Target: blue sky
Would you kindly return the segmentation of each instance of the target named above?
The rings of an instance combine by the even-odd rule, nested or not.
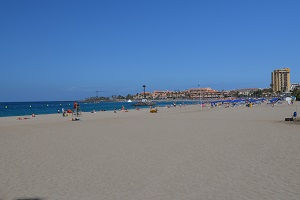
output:
[[[30,101],[83,99],[95,95],[98,89],[101,96],[136,94],[143,91],[142,85],[146,84],[146,91],[161,90],[181,90],[201,86],[220,90],[253,87],[265,88],[269,86],[271,79],[271,72],[276,68],[290,67],[292,82],[300,83],[300,36],[300,1],[296,0],[181,0],[114,0],[98,1],[30,0],[26,1],[0,0],[0,67],[1,71],[0,88],[0,101]]]

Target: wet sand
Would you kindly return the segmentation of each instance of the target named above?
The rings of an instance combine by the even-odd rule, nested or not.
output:
[[[57,114],[53,115],[39,115],[34,118],[19,121],[16,117],[0,118],[0,200],[6,200],[38,197],[42,199],[70,199],[159,200],[181,200],[250,199],[262,199],[266,200],[283,199],[300,199],[300,124],[293,122],[284,122],[284,117],[291,117],[297,106],[289,106],[284,104],[273,107],[265,104],[251,108],[242,107],[230,108],[204,108],[202,111],[198,105],[172,108],[159,108],[158,113],[150,113],[149,109],[133,110],[126,112],[108,112],[84,113],[80,121],[69,121],[70,117],[63,117]]]

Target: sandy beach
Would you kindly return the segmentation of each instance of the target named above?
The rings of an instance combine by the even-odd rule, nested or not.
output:
[[[72,117],[63,117],[57,114],[49,115],[39,115],[34,118],[23,120],[17,120],[17,116],[0,118],[0,200],[11,200],[21,198],[37,198],[49,200],[75,200],[103,199],[112,200],[220,200],[249,200],[257,199],[272,200],[276,199],[293,200],[300,199],[300,123],[283,121],[285,117],[291,117],[297,105],[290,106],[284,103],[272,107],[266,104],[255,106],[251,108],[244,107],[226,108],[205,108],[201,110],[198,105],[194,105],[172,108],[159,108],[158,113],[150,113],[149,109],[135,110],[114,113],[113,111],[90,113],[84,113],[80,121],[69,121]]]

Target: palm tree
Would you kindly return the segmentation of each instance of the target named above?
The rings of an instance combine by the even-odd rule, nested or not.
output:
[[[300,92],[299,88],[295,88],[292,92],[292,94],[291,92],[292,96],[295,96],[298,101],[300,98]]]

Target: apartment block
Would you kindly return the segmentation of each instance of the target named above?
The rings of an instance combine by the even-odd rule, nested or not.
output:
[[[284,68],[282,69],[278,69],[273,71],[271,75],[272,81],[271,83],[272,85],[273,92],[287,92],[289,91],[291,86],[290,79],[290,69],[288,68]]]

